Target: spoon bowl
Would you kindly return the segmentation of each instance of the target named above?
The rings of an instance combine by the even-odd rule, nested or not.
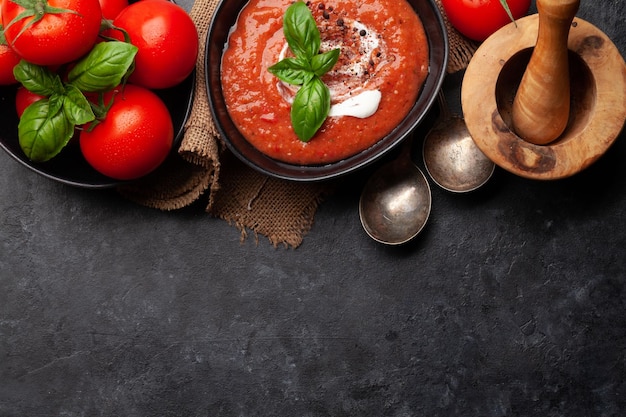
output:
[[[359,216],[364,229],[369,236],[378,242],[389,245],[398,245],[408,242],[420,233],[426,224],[430,214],[432,198],[430,188],[424,173],[411,161],[411,154],[412,136],[404,144],[398,159],[387,164],[378,169],[367,182],[361,194],[359,205]]]
[[[427,135],[423,144],[423,154],[424,164],[428,173],[434,182],[442,188],[448,191],[458,193],[470,192],[479,188],[490,179],[495,169],[495,164],[477,147],[470,134],[463,118],[452,114],[447,107],[443,93],[439,92],[438,98],[441,114],[435,125]]]

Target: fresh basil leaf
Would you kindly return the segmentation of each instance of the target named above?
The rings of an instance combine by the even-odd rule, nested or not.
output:
[[[18,126],[18,131],[19,143],[22,149],[28,158],[35,162],[43,162],[48,160],[58,154],[69,141],[74,133],[74,125],[68,120],[63,111],[60,111],[50,116],[49,114],[50,104],[50,99],[42,99],[28,106],[20,119]]]
[[[300,88],[294,98],[291,111],[291,119],[294,130],[299,139],[304,142],[308,142],[315,134],[319,129],[325,120],[330,110],[331,102],[330,92],[328,88],[318,76],[314,76],[311,80]]]
[[[13,72],[16,79],[19,82],[28,90],[36,94],[47,97],[53,94],[63,94],[64,90],[63,84],[58,74],[54,73],[45,67],[33,64],[24,60],[22,60],[14,67]]]
[[[65,99],[65,94],[52,94],[48,99],[49,102],[48,107],[48,117],[52,117],[62,110]]]
[[[95,115],[90,104],[82,92],[71,84],[67,86],[66,91],[65,98],[63,102],[63,110],[70,122],[76,125],[82,125],[92,121],[95,119]]]
[[[307,5],[303,1],[298,1],[288,7],[284,15],[283,26],[283,31],[288,44],[292,52],[298,57],[309,59],[318,54],[321,43],[320,33],[312,14]]]
[[[268,71],[286,83],[297,85],[301,85],[310,81],[314,74],[310,69],[310,65],[307,62],[297,58],[286,58],[269,67]]]
[[[283,23],[283,32],[291,51],[295,54],[295,58],[286,58],[268,68],[269,72],[285,82],[302,86],[295,95],[291,110],[291,120],[294,131],[301,141],[308,142],[315,134],[324,122],[330,110],[331,102],[330,90],[323,82],[320,77],[332,69],[339,59],[341,49],[337,49],[320,54],[321,36],[311,12],[306,4],[301,1],[295,1],[285,12]]]
[[[128,43],[119,41],[99,42],[84,59],[78,62],[76,66],[71,70],[68,76],[68,83],[73,85],[83,92],[100,92],[109,90],[119,85],[122,80],[132,65],[138,49],[137,47]]]
[[[317,75],[321,77],[322,76],[332,69],[337,62],[340,55],[340,49],[335,49],[330,51],[320,54],[314,56],[311,60],[311,67],[313,72]]]

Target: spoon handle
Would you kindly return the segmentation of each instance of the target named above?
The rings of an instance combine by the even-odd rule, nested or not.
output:
[[[580,0],[536,0],[539,24],[537,41],[515,97],[512,109],[512,122],[515,132],[526,141],[539,145],[550,143],[562,134],[568,123],[570,108],[570,88],[568,38],[571,24],[579,8]]]

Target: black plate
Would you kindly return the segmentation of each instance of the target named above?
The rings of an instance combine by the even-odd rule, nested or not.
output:
[[[249,0],[223,0],[217,8],[210,25],[206,45],[206,81],[211,111],[219,131],[231,151],[241,160],[258,171],[280,178],[297,181],[316,181],[329,179],[353,172],[377,160],[387,153],[406,138],[423,119],[434,102],[445,75],[449,51],[448,37],[442,16],[433,0],[408,0],[421,19],[428,39],[430,52],[429,73],[415,104],[403,121],[389,134],[371,147],[349,158],[331,164],[315,166],[305,166],[289,164],[270,158],[252,146],[241,134],[230,118],[225,105],[220,78],[222,54],[231,28],[235,23],[240,11]]]

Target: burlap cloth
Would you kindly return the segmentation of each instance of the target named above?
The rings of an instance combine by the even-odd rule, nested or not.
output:
[[[220,0],[196,0],[189,13],[198,30],[200,45],[196,71],[195,93],[193,107],[184,131],[184,135],[178,151],[178,157],[169,158],[167,162],[155,172],[139,182],[119,187],[118,191],[127,198],[139,204],[162,210],[176,210],[197,203],[205,205],[207,211],[211,216],[222,219],[236,226],[240,230],[243,241],[251,230],[257,238],[259,234],[267,237],[274,246],[281,245],[295,248],[301,244],[304,236],[312,227],[314,216],[319,205],[333,190],[333,183],[299,183],[269,177],[250,168],[235,158],[226,148],[211,119],[205,83],[205,45],[209,23]],[[465,68],[477,46],[462,36],[449,25],[441,6],[440,0],[436,0],[446,22],[450,44],[450,58],[447,71],[452,73]]]

